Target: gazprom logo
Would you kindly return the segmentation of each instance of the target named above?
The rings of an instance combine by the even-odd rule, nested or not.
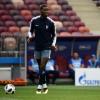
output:
[[[79,77],[79,82],[80,84],[84,84],[85,83],[86,75],[85,73]]]
[[[98,80],[92,79],[94,80],[90,79],[87,79],[87,77],[86,73],[83,73],[79,78],[79,82],[80,84],[86,86],[84,85],[89,86],[100,86],[100,80]]]

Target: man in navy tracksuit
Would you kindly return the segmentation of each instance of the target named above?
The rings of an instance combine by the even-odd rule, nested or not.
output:
[[[54,22],[51,18],[47,17],[48,15],[49,8],[48,7],[46,4],[44,4],[40,6],[40,10],[41,14],[40,16],[35,16],[37,17],[32,18],[30,25],[30,28],[28,34],[29,38],[28,39],[29,42],[31,40],[33,32],[35,35],[35,46],[34,57],[36,58],[39,65],[39,73],[40,75],[39,82],[36,92],[38,94],[44,93],[45,95],[48,91],[48,90],[46,82],[45,67],[46,64],[49,58],[50,58],[51,50],[55,50],[56,48],[55,43],[56,45],[56,32]]]

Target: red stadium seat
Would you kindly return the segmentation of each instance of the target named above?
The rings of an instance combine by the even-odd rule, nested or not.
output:
[[[35,0],[35,3],[38,5],[45,4],[46,2],[46,0]]]
[[[62,37],[66,37],[67,35],[67,37],[72,35],[70,34],[72,33],[66,32],[60,32],[60,35],[58,36]]]
[[[11,0],[1,0],[1,3],[4,4],[10,4],[11,2]]]
[[[6,4],[5,7],[7,10],[11,10],[15,9],[14,5],[12,4]]]
[[[0,10],[4,10],[5,8],[3,4],[0,4]]]
[[[64,21],[63,23],[64,27],[73,26],[73,22],[69,21]]]
[[[63,5],[64,4],[68,5],[68,1],[66,0],[58,0],[58,4]]]
[[[28,4],[26,5],[31,4],[37,4],[38,5],[47,3],[46,2],[46,0],[24,0],[25,4]]]
[[[0,33],[5,32],[9,31],[8,30],[7,27],[3,26],[0,26]]]
[[[1,17],[2,22],[3,21],[12,20],[12,17],[9,15],[4,15],[2,16]]]
[[[3,15],[7,15],[10,14],[6,11],[8,10],[4,10],[0,9],[0,16]]]
[[[25,21],[17,21],[17,25],[18,27],[27,26],[27,22]]]
[[[24,20],[28,22],[29,24],[29,22],[32,18],[32,15],[26,15],[28,16],[24,16]]]
[[[56,29],[58,34],[62,32],[66,32],[66,30],[67,32],[66,27],[61,27],[63,28],[58,28]]]
[[[75,21],[81,21],[80,17],[76,16],[70,16],[70,20],[74,22]]]
[[[69,16],[76,16],[76,12],[71,10],[67,10],[69,11],[66,11],[66,15]]]
[[[59,20],[62,21],[69,21],[69,17],[65,15],[61,15],[60,17],[59,15]]]
[[[16,9],[21,10],[27,10],[28,9],[27,5],[21,4],[23,5],[18,5],[17,4]]]
[[[21,12],[20,12],[22,16],[24,16],[31,15],[31,11],[29,10],[21,10]]]
[[[33,12],[32,10],[32,15],[35,16],[40,15],[40,11],[38,10],[34,10]]]
[[[24,0],[24,2],[26,5],[35,4],[34,0]]]
[[[20,14],[19,10],[15,9],[16,10],[11,10],[9,11],[11,15],[15,16],[13,15],[19,15]]]
[[[85,26],[85,24],[83,22],[79,21],[75,21],[74,24],[76,27]]]
[[[53,15],[58,16],[58,17],[62,15],[63,16],[64,15],[64,11],[60,10],[62,11],[56,12],[52,12],[54,11],[49,12],[49,15]]]
[[[72,7],[69,5],[64,4],[63,3],[62,8],[63,11],[72,10]]]
[[[4,26],[4,22],[2,21],[0,21],[0,26]]]
[[[5,26],[7,27],[12,26],[16,26],[16,23],[13,21],[5,21]]]
[[[69,30],[67,31],[71,33],[79,31],[78,30],[78,28],[74,26],[70,26],[66,29]]]
[[[9,32],[13,33],[18,32],[20,31],[19,27],[15,26],[11,26],[10,28],[9,26]]]
[[[57,21],[59,20],[59,17],[54,15],[50,15],[49,17],[54,20]]]
[[[9,32],[2,32],[0,35],[5,37],[6,36],[13,36],[13,34]]]
[[[25,19],[23,17],[19,15],[15,15],[14,17],[13,15],[13,19],[16,21],[22,20],[21,21]]]
[[[89,28],[82,26],[80,27],[79,28],[79,32],[82,33],[86,33],[84,32],[89,33],[90,32]]]
[[[38,10],[39,9],[39,5],[33,4],[29,4],[28,7],[29,10]]]
[[[72,10],[72,6],[68,5],[67,6],[67,10]]]

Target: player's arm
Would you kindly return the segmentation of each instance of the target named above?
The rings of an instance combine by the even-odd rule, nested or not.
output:
[[[32,63],[31,58],[28,63],[28,68],[26,68],[30,71],[34,70],[32,68]]]
[[[74,65],[73,67],[72,58],[69,62],[69,68],[73,70],[74,70]]]
[[[33,39],[33,35],[32,37],[34,30],[34,19],[32,19],[30,23],[30,25],[28,35],[28,42],[29,42]]]
[[[79,67],[84,68],[84,61],[82,59],[81,64],[81,66]]]
[[[69,68],[74,70],[74,68],[72,64],[69,64]]]
[[[56,50],[57,49],[56,46],[57,35],[56,30],[55,24],[53,22],[52,27],[52,43],[51,48],[52,50]]]

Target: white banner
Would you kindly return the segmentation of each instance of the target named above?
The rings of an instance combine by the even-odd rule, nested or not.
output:
[[[100,86],[100,68],[76,68],[75,71],[75,85],[78,86]]]

